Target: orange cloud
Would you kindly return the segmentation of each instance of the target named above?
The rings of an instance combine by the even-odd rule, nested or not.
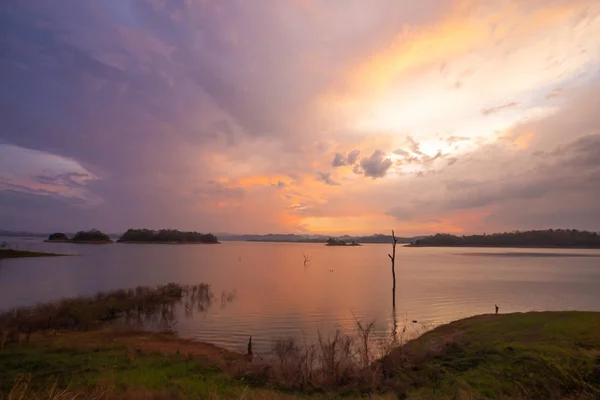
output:
[[[280,181],[288,184],[291,180],[288,176],[275,175],[272,176],[250,176],[242,178],[238,180],[234,183],[234,186],[246,187],[257,186],[266,186],[276,184]]]
[[[465,0],[456,3],[453,11],[441,23],[414,28],[406,28],[396,36],[388,46],[374,53],[370,57],[349,69],[337,88],[324,95],[321,99],[328,108],[332,102],[342,106],[384,93],[399,80],[426,69],[503,40],[508,37],[524,37],[534,34],[571,18],[580,10],[582,1],[575,1],[556,4],[545,8],[543,3],[536,9],[527,9],[521,3],[505,2],[503,7],[494,12],[479,2],[472,0]]]

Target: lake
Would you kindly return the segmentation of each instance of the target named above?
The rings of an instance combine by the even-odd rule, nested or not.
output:
[[[219,245],[145,245],[125,244],[99,245],[49,244],[37,239],[0,238],[21,249],[77,254],[71,257],[13,259],[0,261],[0,309],[24,306],[68,296],[87,295],[106,290],[175,282],[184,284],[207,283],[212,286],[216,305],[191,320],[182,317],[176,327],[180,335],[220,345],[233,350],[243,350],[250,334],[258,352],[268,352],[274,339],[292,336],[314,339],[318,330],[324,331],[339,328],[349,333],[355,330],[355,317],[366,322],[375,321],[381,332],[389,330],[393,320],[391,268],[388,256],[392,245],[372,244],[356,247],[327,247],[321,244],[226,242]],[[501,313],[550,310],[600,310],[600,250],[465,248],[407,248],[398,246],[397,251],[397,266],[396,320],[402,324],[406,321],[416,331],[477,314],[494,312],[494,304],[499,304]],[[219,305],[222,291],[235,292],[235,300]],[[303,253],[312,259],[305,267]]]

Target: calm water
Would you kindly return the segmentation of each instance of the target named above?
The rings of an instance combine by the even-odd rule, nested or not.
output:
[[[18,259],[0,261],[0,309],[34,304],[67,296],[86,295],[105,290],[169,283],[211,283],[216,300],[220,300],[222,291],[236,291],[236,300],[223,306],[216,304],[207,312],[190,321],[182,318],[177,326],[179,334],[238,350],[242,348],[251,334],[260,351],[268,351],[274,338],[290,336],[314,338],[318,329],[325,331],[337,327],[349,332],[354,330],[354,314],[360,319],[376,322],[382,330],[389,328],[392,319],[390,263],[387,254],[392,246],[375,244],[349,248],[329,247],[317,244],[226,242],[220,245],[134,245],[116,244],[103,246],[41,243],[39,239],[31,240],[5,238],[16,248],[82,254],[74,257]],[[397,302],[396,313],[398,321],[417,320],[419,326],[429,327],[476,314],[493,312],[495,303],[499,303],[501,312],[540,310],[600,310],[600,250],[469,249],[453,248],[398,248],[397,256]],[[313,258],[305,268],[303,254]]]

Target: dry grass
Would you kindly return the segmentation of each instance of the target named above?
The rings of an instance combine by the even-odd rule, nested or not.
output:
[[[113,291],[100,293],[92,297],[67,298],[56,302],[45,303],[30,307],[19,308],[0,314],[0,354],[6,344],[20,340],[29,341],[30,335],[37,332],[69,330],[74,331],[80,330],[84,331],[101,328],[117,322],[140,328],[150,326],[169,331],[176,322],[175,317],[176,306],[183,305],[186,316],[192,316],[195,311],[203,312],[211,306],[214,297],[207,284],[191,285],[182,285],[171,283],[152,288],[148,287],[138,287],[134,289]],[[232,301],[234,297],[225,296],[224,301]]]
[[[343,334],[339,329],[327,336],[319,332],[316,342],[299,341],[293,338],[280,339],[273,342],[272,355],[265,363],[252,365],[255,375],[255,379],[274,384],[279,388],[301,390],[311,392],[335,389],[339,393],[369,394],[389,391],[390,387],[385,384],[386,379],[381,362],[377,361],[388,356],[403,338],[395,333],[376,337],[375,323],[365,323],[356,319],[356,331],[352,334]],[[404,327],[400,333],[406,335],[408,330]]]

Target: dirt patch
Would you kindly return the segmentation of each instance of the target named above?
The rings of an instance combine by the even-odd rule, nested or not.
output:
[[[170,335],[169,336],[159,334],[155,335],[140,335],[134,338],[115,339],[114,342],[117,343],[121,342],[129,347],[132,347],[139,351],[166,354],[180,354],[194,356],[202,356],[214,359],[224,359],[231,360],[241,358],[241,355],[227,350],[211,344],[178,338]]]

